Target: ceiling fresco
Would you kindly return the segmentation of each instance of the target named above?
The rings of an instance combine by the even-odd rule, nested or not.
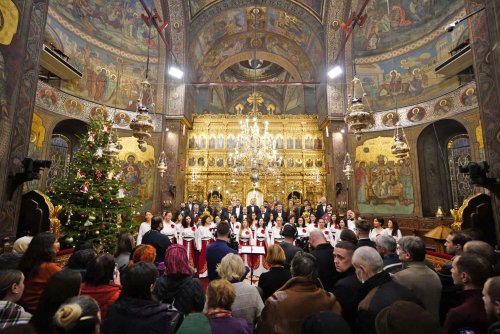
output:
[[[141,17],[144,10],[139,0],[122,1],[108,0],[89,0],[85,1],[75,0],[52,0],[50,5],[52,17],[67,29],[72,31],[75,34],[87,40],[91,40],[93,44],[100,46],[107,45],[137,55],[146,55],[148,48],[149,27],[145,23]],[[150,50],[152,56],[157,56],[159,47],[157,33],[155,29],[151,29],[151,40],[149,44]],[[145,0],[147,5],[151,6],[152,0]]]
[[[297,4],[305,9],[309,12],[316,16],[318,20],[322,21],[325,9],[325,0],[290,0]],[[202,12],[210,7],[215,4],[221,2],[221,0],[189,0],[189,11],[191,19],[195,18],[197,16]],[[247,4],[251,3],[251,1],[246,1]]]
[[[368,16],[364,25],[355,29],[353,33],[353,56],[358,57],[363,57],[372,56],[400,48],[406,45],[410,45],[417,41],[423,37],[438,29],[444,32],[443,28],[448,22],[451,16],[463,7],[464,1],[448,0],[433,1],[425,0],[391,0],[389,9],[387,0],[373,0],[368,3],[365,12]],[[364,2],[364,0],[357,0],[357,4],[353,3],[353,8],[357,8],[360,2]]]
[[[263,51],[283,58],[290,62],[300,73],[302,81],[317,80],[319,68],[323,65],[323,48],[319,38],[307,24],[296,17],[288,14],[280,9],[265,7],[247,7],[226,10],[213,18],[198,34],[191,34],[190,60],[197,80],[206,81],[213,77],[213,72],[222,62],[235,55],[247,52]],[[279,59],[264,59],[280,64]]]

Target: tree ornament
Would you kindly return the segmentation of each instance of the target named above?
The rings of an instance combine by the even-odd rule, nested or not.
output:
[[[95,235],[99,235],[100,234],[99,230],[96,230],[95,233]]]
[[[95,133],[91,131],[90,133],[89,131],[88,141],[92,143],[94,142],[96,138],[96,134]]]
[[[101,158],[103,155],[103,150],[100,146],[99,149],[98,147],[95,153],[95,156]]]
[[[74,240],[73,237],[69,236],[71,237],[67,237],[65,240],[66,243],[68,244],[72,244]]]
[[[82,225],[85,227],[92,226],[93,224],[88,218],[87,221]]]

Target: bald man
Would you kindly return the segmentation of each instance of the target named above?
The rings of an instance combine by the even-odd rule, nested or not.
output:
[[[339,275],[335,268],[333,253],[334,248],[332,246],[326,239],[323,233],[319,230],[315,229],[310,232],[309,242],[312,255],[317,259],[318,267],[318,276],[322,283],[325,290],[331,291],[336,280]]]

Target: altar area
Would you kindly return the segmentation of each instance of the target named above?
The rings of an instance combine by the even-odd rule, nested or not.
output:
[[[297,115],[261,115],[257,118],[259,123],[268,122],[269,134],[274,138],[277,155],[282,158],[280,162],[275,175],[260,175],[258,182],[251,182],[249,173],[233,174],[231,154],[234,152],[237,139],[240,133],[240,121],[246,119],[242,115],[198,115],[194,117],[193,128],[188,135],[187,149],[187,165],[185,189],[185,195],[202,201],[208,197],[212,206],[216,206],[220,203],[227,205],[228,201],[239,199],[246,204],[254,196],[257,200],[257,204],[261,205],[263,200],[286,202],[293,198],[295,203],[299,203],[305,198],[316,204],[325,193],[326,176],[328,164],[325,160],[324,137],[319,125],[317,116]]]

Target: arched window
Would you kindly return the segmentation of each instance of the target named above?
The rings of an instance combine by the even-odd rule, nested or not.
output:
[[[49,189],[54,180],[62,178],[66,175],[69,165],[71,158],[71,142],[66,136],[59,134],[53,134],[51,140],[50,150],[48,159],[52,161],[52,165],[48,172],[47,177],[46,187]]]
[[[450,182],[453,205],[455,208],[460,207],[465,199],[472,195],[474,189],[472,185],[468,174],[460,173],[459,167],[467,166],[471,159],[471,149],[468,135],[464,134],[460,134],[453,137],[447,142],[448,159]]]

